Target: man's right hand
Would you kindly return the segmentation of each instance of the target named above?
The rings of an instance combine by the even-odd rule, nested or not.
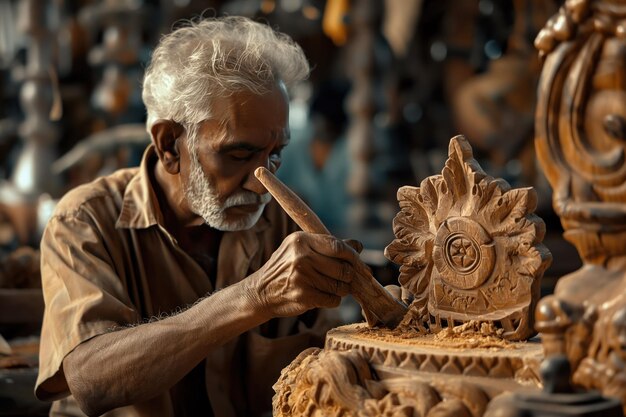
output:
[[[297,316],[313,308],[322,307],[330,308],[338,306],[342,297],[350,293],[350,285],[356,273],[354,267],[359,260],[357,252],[345,242],[332,236],[300,232],[296,232],[288,236],[265,264],[254,274],[245,280],[248,285],[250,297],[256,298],[255,303],[259,306],[260,312],[269,318],[278,317]]]

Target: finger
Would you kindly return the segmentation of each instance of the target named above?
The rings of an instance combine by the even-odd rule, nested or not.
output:
[[[341,297],[344,297],[351,293],[351,284],[340,281],[336,281],[337,288],[336,289],[335,294]]]
[[[354,249],[336,237],[329,235],[310,235],[310,239],[308,240],[309,246],[313,251],[322,255],[344,260],[354,265],[360,261],[358,254]]]
[[[328,308],[333,308],[338,307],[341,301],[341,297],[323,292],[320,291],[317,295],[317,307]]]
[[[349,294],[351,290],[350,284],[328,277],[323,276],[319,276],[309,282],[309,285],[316,289],[325,293],[339,296],[343,297]]]
[[[320,275],[329,277],[333,279],[348,283],[352,282],[356,273],[353,266],[349,263],[344,261],[337,261],[326,258],[318,262],[314,259],[312,263],[313,269]]]
[[[362,243],[360,241],[353,239],[344,239],[343,242],[345,243],[353,249],[358,253],[360,254],[364,248]]]

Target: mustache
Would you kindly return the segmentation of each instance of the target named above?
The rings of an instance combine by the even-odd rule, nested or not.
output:
[[[270,202],[272,198],[270,194],[267,193],[260,195],[250,191],[243,191],[236,194],[229,196],[222,205],[222,209],[226,209],[231,207],[243,205],[250,205],[254,204],[259,205],[264,205]]]

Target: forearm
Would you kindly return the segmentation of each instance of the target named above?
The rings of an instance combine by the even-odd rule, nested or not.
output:
[[[63,365],[69,389],[87,414],[99,414],[110,409],[149,399],[170,388],[203,359],[210,350],[267,320],[265,316],[258,314],[254,297],[243,281],[217,292],[180,314],[161,320],[100,335],[80,345],[65,358]]]

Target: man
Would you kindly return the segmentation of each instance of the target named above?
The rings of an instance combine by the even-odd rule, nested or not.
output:
[[[35,392],[40,399],[56,400],[51,415],[78,415],[76,404],[88,415],[161,416],[258,414],[270,410],[271,386],[283,368],[304,348],[320,343],[329,324],[316,307],[334,307],[349,290],[358,254],[345,243],[332,237],[295,232],[296,228],[252,174],[259,165],[274,171],[280,166],[281,151],[289,140],[287,86],[308,75],[308,64],[300,48],[286,36],[245,18],[232,17],[195,22],[164,37],[157,47],[145,75],[143,97],[148,113],[147,128],[154,142],[147,150],[139,169],[126,169],[71,191],[59,204],[41,240],[42,276],[46,307],[41,339],[40,371]]]

